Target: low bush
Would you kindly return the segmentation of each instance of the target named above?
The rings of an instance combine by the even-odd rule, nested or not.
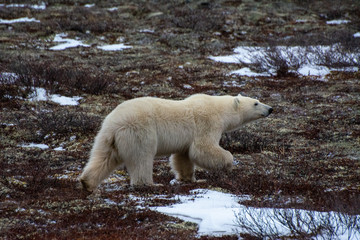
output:
[[[52,93],[78,94],[81,92],[98,95],[105,92],[114,92],[113,88],[110,86],[113,79],[113,76],[97,69],[90,69],[82,67],[64,65],[61,60],[47,61],[29,58],[25,56],[22,56],[17,58],[14,62],[7,67],[6,71],[12,73],[2,77],[0,81],[4,83],[10,81],[10,84],[20,86],[24,88],[26,94],[33,92],[34,87],[44,87]]]
[[[337,239],[338,236],[345,236],[349,239],[355,239],[359,234],[360,219],[358,217],[336,212],[325,212],[307,211],[296,209],[265,209],[243,208],[237,214],[237,224],[239,228],[246,231],[251,236],[261,239],[294,239],[310,239],[314,238],[319,239]]]
[[[234,153],[255,153],[260,152],[269,145],[270,141],[267,139],[251,133],[244,131],[240,132],[230,133],[225,133],[222,138],[219,145],[224,146],[225,150],[226,149]]]
[[[241,63],[256,69],[258,72],[268,72],[277,76],[278,77],[286,77],[298,75],[297,70],[306,65],[323,66],[330,68],[360,67],[360,49],[355,41],[346,41],[344,42],[325,46],[321,45],[297,46],[291,46],[287,45],[283,46],[270,45],[264,48],[260,48],[263,54],[258,54],[259,50],[258,48],[253,48],[255,53],[251,60],[251,64]]]
[[[17,126],[21,129],[25,130],[31,133],[31,141],[42,141],[45,136],[49,136],[55,134],[58,136],[67,136],[81,133],[84,134],[95,133],[98,129],[101,121],[100,117],[94,115],[90,115],[83,112],[73,111],[65,109],[54,111],[43,109],[36,109],[34,110],[29,110],[24,114],[14,114],[15,121]]]
[[[171,18],[170,21],[175,27],[184,28],[193,30],[197,32],[218,31],[222,29],[225,24],[225,16],[217,12],[210,9],[200,9],[202,8],[194,9],[189,8],[190,7],[184,7],[175,9]]]

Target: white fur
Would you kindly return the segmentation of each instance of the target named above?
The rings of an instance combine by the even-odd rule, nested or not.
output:
[[[271,107],[251,98],[239,96],[210,96],[202,94],[198,94],[189,97],[184,100],[175,101],[149,97],[138,98],[124,102],[115,108],[104,120],[101,129],[96,137],[89,160],[80,178],[83,187],[89,191],[93,191],[103,179],[107,177],[113,170],[121,165],[125,166],[130,175],[131,185],[153,184],[153,161],[155,156],[166,156],[172,154],[170,159],[172,168],[178,180],[185,181],[195,181],[194,169],[195,165],[207,169],[232,169],[233,155],[219,146],[219,142],[223,132],[232,131],[249,122],[269,115]]]

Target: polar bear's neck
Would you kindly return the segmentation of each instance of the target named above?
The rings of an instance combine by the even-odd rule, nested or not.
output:
[[[224,121],[224,132],[228,132],[238,130],[243,124],[244,126],[243,120],[241,116],[237,116],[235,112],[231,113],[233,114],[229,113],[227,114],[228,118]]]
[[[215,114],[219,115],[218,116],[217,120],[222,123],[222,131],[224,132],[228,132],[236,130],[240,128],[244,123],[244,119],[242,115],[234,108],[232,102],[233,104],[234,98],[231,96],[221,96],[216,98],[218,98],[223,99],[220,101],[215,101],[212,103],[213,107],[211,108],[216,109]]]

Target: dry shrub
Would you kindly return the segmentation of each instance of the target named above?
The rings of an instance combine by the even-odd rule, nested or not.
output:
[[[175,8],[174,14],[170,20],[172,24],[176,27],[190,29],[199,32],[215,31],[219,31],[223,28],[225,21],[225,16],[215,11],[208,9],[192,9],[188,7],[183,7],[181,8]]]
[[[80,133],[87,134],[96,132],[98,130],[99,124],[101,121],[100,117],[88,114],[84,112],[75,111],[71,111],[66,109],[62,109],[55,111],[48,110],[44,109],[39,109],[35,110],[30,110],[24,115],[15,115],[18,127],[22,129],[26,129],[34,133],[34,129],[38,129],[37,134],[33,135],[36,139],[40,141],[46,136],[54,133],[61,136],[68,136],[69,134]]]
[[[91,33],[102,34],[105,32],[122,32],[125,27],[125,22],[114,13],[110,12],[105,9],[95,7],[97,11],[81,6],[76,7],[64,8],[60,9],[62,10],[57,9],[55,16],[51,14],[44,19],[42,19],[41,25],[44,30],[48,28],[64,32],[69,31],[73,31],[81,33],[85,33],[89,30]]]
[[[255,153],[260,152],[268,146],[270,142],[269,140],[260,136],[244,131],[240,131],[242,132],[230,133],[225,133],[222,138],[220,142],[220,145],[224,147],[226,149],[234,153]]]
[[[48,176],[51,175],[52,171],[50,167],[50,163],[43,155],[43,150],[33,149],[25,150],[26,155],[19,154],[19,158],[21,155],[21,159],[16,159],[19,161],[10,162],[18,157],[16,153],[14,153],[13,159],[6,159],[9,161],[1,161],[0,165],[2,170],[0,171],[1,175],[0,182],[2,185],[7,187],[13,190],[10,192],[10,196],[0,196],[3,197],[10,197],[14,199],[21,199],[36,198],[47,189],[56,185],[57,179],[49,179]]]
[[[256,69],[258,72],[268,72],[272,74],[274,72],[277,77],[289,77],[296,76],[298,69],[307,64],[330,67],[328,68],[360,67],[360,39],[353,37],[353,33],[345,30],[338,30],[327,33],[308,35],[298,35],[292,38],[279,40],[269,40],[268,45],[264,47],[263,54],[255,54],[250,64],[242,63]],[[299,44],[302,47],[294,47]],[[259,50],[254,47],[255,52]]]
[[[98,95],[108,91],[113,91],[110,86],[113,78],[111,75],[99,70],[91,68],[90,69],[79,66],[72,66],[64,65],[61,60],[47,61],[42,61],[29,58],[25,56],[20,56],[11,64],[7,67],[7,71],[13,73],[11,81],[12,84],[23,87],[26,91],[27,95],[33,92],[34,87],[42,87],[48,89],[52,93],[64,93],[77,94],[81,92]]]
[[[306,56],[302,53],[300,48],[295,51],[285,47],[270,46],[265,48],[263,55],[255,55],[252,61],[252,66],[260,72],[268,72],[275,71],[277,77],[283,77],[296,76],[297,69],[301,67],[306,61]]]
[[[360,49],[357,44],[353,45],[355,42],[352,43],[348,42],[347,45],[339,44],[334,45],[330,46],[326,49],[319,47],[312,47],[310,50],[310,54],[315,56],[315,62],[319,65],[326,66],[330,68],[337,68],[356,67],[360,67]]]
[[[256,211],[252,208],[243,208],[236,214],[237,218],[236,222],[239,227],[247,232],[251,236],[261,239],[294,239],[311,239],[315,237],[317,239],[337,239],[337,237],[344,234],[350,239],[359,235],[360,229],[360,219],[356,216],[333,212],[327,212],[304,211],[297,209],[259,209]],[[284,236],[284,230],[289,234]]]

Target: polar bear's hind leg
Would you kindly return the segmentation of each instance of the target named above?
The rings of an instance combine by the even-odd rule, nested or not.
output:
[[[194,163],[190,160],[187,154],[183,154],[177,153],[172,155],[171,154],[170,161],[172,169],[172,170],[175,174],[176,180],[182,181],[185,182],[194,182],[196,181],[195,176],[195,167]]]

